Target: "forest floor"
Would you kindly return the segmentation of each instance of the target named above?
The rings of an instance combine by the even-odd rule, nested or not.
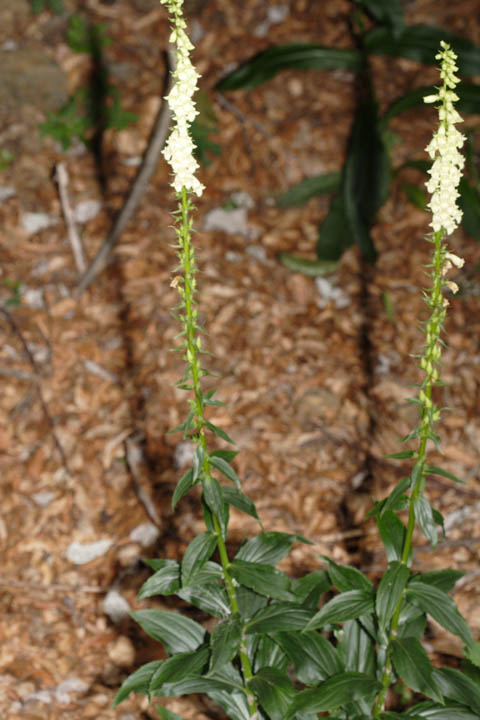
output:
[[[114,260],[77,301],[72,294],[79,280],[52,171],[60,161],[66,164],[72,205],[92,211],[82,225],[82,239],[90,261],[102,243],[130,185],[161,101],[168,31],[165,9],[150,0],[66,0],[66,11],[83,10],[94,23],[105,23],[113,42],[104,52],[125,108],[137,114],[138,122],[119,132],[107,131],[101,141],[102,168],[79,144],[68,151],[38,133],[38,124],[87,78],[91,68],[88,55],[73,52],[64,41],[68,15],[32,14],[28,0],[2,0],[0,11],[0,87],[6,64],[17,52],[26,86],[0,102],[0,149],[11,151],[14,160],[0,172],[0,377],[1,566],[0,573],[0,715],[11,720],[85,718],[131,720],[159,717],[145,698],[131,698],[114,711],[111,700],[123,679],[143,662],[157,658],[160,649],[125,614],[126,605],[137,609],[136,594],[149,574],[141,557],[179,557],[203,524],[197,495],[187,496],[173,516],[170,497],[189,455],[189,445],[167,431],[184,420],[188,400],[173,385],[183,372],[173,348],[178,329],[170,313],[178,298],[169,281],[176,262],[170,221],[175,199],[169,185],[169,169],[162,158],[134,217],[115,248]],[[385,456],[399,450],[398,440],[416,425],[416,406],[405,403],[420,375],[411,355],[423,347],[420,321],[427,315],[420,290],[426,285],[428,214],[411,206],[397,181],[372,233],[380,257],[373,268],[362,262],[355,248],[344,254],[337,273],[322,282],[290,271],[277,260],[281,251],[314,258],[317,232],[328,206],[328,198],[312,199],[305,207],[279,208],[274,197],[305,177],[341,168],[354,107],[354,75],[345,71],[285,72],[255,90],[216,95],[213,87],[225,73],[272,43],[303,42],[350,48],[348,0],[212,0],[190,3],[190,24],[201,87],[214,105],[221,151],[199,175],[207,190],[196,204],[200,307],[218,379],[218,397],[227,404],[211,417],[234,438],[240,453],[234,464],[267,529],[305,534],[315,545],[297,545],[281,567],[295,575],[321,566],[320,554],[359,567],[375,579],[386,562],[373,521],[363,521],[374,497],[383,498],[410,468]],[[431,460],[467,482],[454,486],[444,478],[431,479],[428,496],[445,517],[448,538],[433,552],[419,535],[414,566],[422,570],[453,567],[466,572],[453,596],[479,638],[480,461],[480,246],[460,229],[451,239],[452,249],[467,260],[457,279],[461,292],[450,300],[443,371],[445,412],[438,428],[444,456],[432,452]],[[480,44],[479,3],[463,0],[414,0],[404,3],[407,23],[437,24]],[[377,97],[382,109],[405,91],[437,81],[437,70],[411,61],[376,57],[372,63]],[[427,108],[402,114],[391,125],[399,140],[394,150],[395,165],[424,155],[435,121],[433,110]],[[224,717],[203,699],[194,697],[164,703],[187,719],[208,720]],[[427,647],[434,657],[455,658],[461,654],[460,642],[431,624]],[[230,541],[233,548],[257,528],[233,511]],[[51,79],[34,80],[42,62],[51,70]],[[420,183],[423,179],[410,170],[400,180]],[[478,117],[468,117],[467,128],[477,125]]]

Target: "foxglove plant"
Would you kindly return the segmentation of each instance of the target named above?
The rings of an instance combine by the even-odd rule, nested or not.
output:
[[[179,203],[176,219],[179,265],[172,282],[180,297],[177,317],[180,323],[185,373],[177,385],[191,394],[188,418],[177,428],[195,443],[193,465],[179,481],[173,495],[172,508],[195,486],[200,486],[205,530],[191,541],[180,564],[171,558],[147,561],[154,573],[142,586],[138,598],[175,594],[217,620],[211,631],[181,613],[153,609],[131,612],[144,631],[163,645],[167,658],[147,663],[127,678],[115,697],[116,706],[133,691],[153,698],[204,693],[220,705],[231,720],[311,720],[319,715],[337,720],[428,718],[436,720],[472,720],[480,717],[480,689],[474,681],[455,668],[434,668],[421,642],[429,615],[464,642],[468,659],[479,665],[480,648],[449,594],[461,574],[453,569],[419,573],[412,570],[412,543],[415,526],[419,527],[433,546],[437,544],[437,525],[442,525],[441,514],[433,510],[425,494],[427,476],[435,474],[456,478],[427,462],[427,442],[440,443],[433,429],[441,414],[433,398],[433,387],[439,383],[440,337],[448,303],[442,291],[457,287],[446,276],[453,267],[461,268],[463,261],[447,249],[446,236],[455,229],[461,217],[455,202],[463,161],[458,151],[464,139],[454,126],[461,120],[454,109],[455,55],[445,42],[439,54],[443,86],[426,101],[438,103],[440,126],[427,150],[434,161],[428,186],[431,193],[432,235],[431,291],[425,296],[430,315],[425,325],[426,342],[419,363],[424,376],[418,392],[419,424],[404,440],[416,440],[419,449],[397,453],[394,457],[413,459],[413,472],[372,508],[389,564],[377,587],[359,570],[326,559],[327,567],[293,580],[274,566],[287,555],[294,541],[309,542],[301,536],[263,530],[253,502],[244,494],[232,465],[234,450],[211,450],[207,432],[231,444],[228,434],[208,420],[208,406],[220,405],[212,390],[204,392],[201,379],[210,373],[200,365],[203,348],[198,317],[195,255],[192,243],[192,193],[201,194],[203,188],[196,178],[189,127],[196,114],[192,100],[198,77],[188,56],[192,47],[186,35],[181,0],[162,0],[170,12],[177,52],[176,84],[169,97],[174,114],[174,127],[165,154],[174,169],[173,183]],[[244,543],[232,559],[226,551],[230,505],[259,520],[261,532]],[[415,693],[425,696],[406,710],[393,711],[389,689],[400,680]],[[181,720],[177,714],[159,706],[162,719]],[[339,592],[318,606],[334,586]]]

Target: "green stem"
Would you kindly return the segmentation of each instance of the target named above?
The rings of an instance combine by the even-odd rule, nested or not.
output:
[[[431,309],[431,314],[426,326],[427,340],[423,355],[425,368],[425,377],[419,393],[422,405],[419,435],[420,443],[416,458],[415,468],[418,468],[418,474],[409,496],[409,513],[401,560],[402,564],[408,566],[412,548],[413,535],[416,521],[414,501],[423,494],[428,438],[432,436],[433,424],[437,417],[432,401],[432,390],[437,378],[433,369],[439,358],[435,356],[434,348],[438,347],[438,343],[445,311],[443,307],[442,284],[442,273],[444,253],[444,234],[441,230],[433,235],[434,248],[433,257],[432,287],[429,296],[428,303]],[[391,653],[391,644],[397,634],[404,598],[402,594],[393,613],[387,644],[385,664],[381,682],[382,688],[377,697],[374,707],[372,717],[377,719],[383,711],[387,693],[392,681],[393,671]]]
[[[192,386],[194,397],[196,428],[198,435],[198,442],[204,450],[203,473],[204,478],[211,478],[211,469],[205,432],[204,404],[201,383],[201,370],[198,358],[199,347],[197,340],[197,313],[193,296],[195,289],[195,263],[194,250],[191,241],[191,231],[192,223],[190,217],[191,204],[185,188],[183,188],[180,200],[181,222],[178,228],[178,233],[181,249],[181,261],[184,272],[184,291],[183,296],[186,339],[187,361],[191,370]],[[229,572],[230,563],[220,521],[216,514],[210,510],[217,541],[217,546],[222,567],[225,585],[231,609],[233,614],[239,614],[239,607],[235,589],[234,581]],[[244,641],[243,640],[239,655],[245,681],[249,712],[252,718],[257,717],[257,704],[254,696],[248,689],[248,681],[253,678],[253,672]]]

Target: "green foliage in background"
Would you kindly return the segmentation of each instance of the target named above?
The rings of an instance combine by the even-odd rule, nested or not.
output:
[[[370,232],[378,212],[389,195],[392,181],[404,167],[392,169],[390,159],[392,146],[396,139],[390,128],[390,121],[403,112],[423,105],[423,97],[435,91],[433,87],[418,88],[398,99],[381,115],[375,97],[374,81],[368,61],[373,54],[408,58],[424,64],[433,64],[441,40],[446,40],[457,54],[460,73],[466,76],[480,75],[480,47],[463,38],[437,27],[405,25],[402,6],[399,0],[351,0],[355,49],[341,49],[300,43],[271,47],[251,59],[220,81],[216,88],[222,92],[244,89],[251,90],[268,81],[284,70],[344,69],[356,73],[357,102],[344,164],[338,171],[308,178],[286,192],[278,201],[279,206],[303,205],[312,197],[334,193],[328,212],[319,230],[316,252],[319,262],[307,261],[302,270],[303,259],[284,253],[279,260],[292,269],[312,275],[328,272],[321,263],[338,261],[345,250],[353,244],[358,245],[365,260],[374,262],[377,254]],[[468,233],[480,241],[480,185],[477,174],[473,135],[467,153],[468,171],[460,186],[463,226]],[[463,115],[480,113],[480,84],[462,83],[458,90],[458,110]],[[401,186],[410,202],[425,210],[426,198],[423,184],[403,182]],[[372,20],[377,26],[368,30],[364,29]]]
[[[62,0],[30,0],[31,7],[34,14],[38,14],[40,12],[45,9],[49,9],[53,12],[57,14],[62,13],[64,9],[63,5]]]

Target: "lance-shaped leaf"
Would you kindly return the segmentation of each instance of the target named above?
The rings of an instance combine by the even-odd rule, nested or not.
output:
[[[193,479],[193,469],[190,468],[181,478],[178,482],[174,491],[172,499],[172,511],[174,511],[179,500],[186,495],[195,484],[197,484]]]
[[[228,663],[237,655],[240,645],[242,637],[242,624],[239,615],[228,618],[215,626],[211,635],[210,643],[211,647],[210,672],[214,672]]]
[[[247,622],[245,626],[245,632],[248,634],[263,633],[268,633],[280,631],[297,631],[303,629],[312,616],[312,612],[307,610],[302,606],[286,602],[280,602],[271,605],[256,612],[252,619]]]
[[[290,704],[295,692],[288,675],[284,672],[274,667],[264,667],[248,682],[249,689],[253,691],[260,704],[266,711],[270,720],[284,720],[286,712]]]
[[[275,667],[283,671],[287,668],[290,660],[280,645],[271,637],[267,635],[263,635],[253,638],[256,643],[254,669],[256,673],[263,667]],[[250,636],[249,640],[253,640]]]
[[[388,562],[399,561],[402,559],[403,549],[406,533],[406,529],[399,517],[392,510],[389,510],[377,516],[377,524],[385,549]]]
[[[138,595],[138,600],[143,599],[157,595],[169,595],[174,593],[180,588],[180,567],[177,561],[171,560],[165,560],[163,566],[154,573],[142,586]]]
[[[436,64],[436,56],[442,40],[451,45],[457,56],[456,65],[457,63],[461,75],[473,76],[480,73],[480,47],[465,38],[438,27],[419,25],[408,25],[399,36],[395,37],[390,29],[385,27],[377,28],[369,32],[364,39],[365,50],[369,53],[400,57],[405,57],[423,64]]]
[[[236,488],[230,487],[232,486],[221,485],[223,498],[226,503],[235,507],[242,512],[256,519],[261,527],[263,527],[254,503],[246,494]]]
[[[369,674],[353,672],[346,672],[331,677],[324,681],[319,687],[302,691],[295,697],[284,720],[293,720],[297,712],[309,712],[314,713],[330,711],[354,701],[363,700],[371,703],[381,688],[380,684]]]
[[[164,661],[151,678],[150,685],[150,692],[157,696],[161,696],[163,686],[168,683],[177,682],[189,677],[200,675],[208,662],[209,652],[209,648],[203,648],[187,653],[179,653]]]
[[[434,586],[447,593],[454,589],[455,584],[466,574],[464,572],[452,569],[446,569],[442,570],[438,570],[430,571],[416,575],[411,579],[418,580],[423,583]]]
[[[356,568],[350,566],[337,564],[332,560],[325,556],[321,556],[328,564],[328,574],[333,585],[337,587],[340,592],[344,592],[350,590],[361,590],[372,593],[374,586],[370,579]]]
[[[344,623],[343,630],[343,652],[345,667],[346,671],[364,672],[374,676],[375,672],[375,642],[371,635],[363,628],[360,620],[352,620]]]
[[[413,506],[416,520],[419,527],[434,549],[435,548],[438,540],[437,531],[433,515],[432,508],[427,498],[423,495],[413,499]]]
[[[331,588],[332,584],[327,573],[319,570],[308,573],[302,577],[292,581],[291,585],[291,589],[295,597],[296,602],[301,604],[308,608],[315,610],[318,606],[320,597]]]
[[[224,78],[218,83],[217,88],[221,92],[240,89],[253,89],[273,78],[277,73],[283,70],[327,70],[340,68],[350,70],[358,70],[361,66],[361,56],[358,51],[350,49],[329,48],[319,45],[298,43],[271,47],[257,55]]]
[[[444,696],[468,706],[480,717],[480,689],[477,683],[456,669],[450,668],[441,668],[435,669],[433,673],[435,682],[438,684]]]
[[[316,252],[320,261],[325,262],[338,262],[344,251],[353,244],[353,239],[346,214],[343,194],[340,193],[333,198],[327,214],[320,228],[316,248]]]
[[[374,610],[374,602],[372,593],[362,590],[349,590],[336,596],[326,603],[314,616],[305,627],[305,631],[323,627],[328,624],[342,622],[360,617],[370,613]]]
[[[292,595],[290,591],[290,581],[287,575],[277,569],[270,566],[259,563],[245,561],[236,558],[229,566],[229,573],[241,584],[266,597],[272,597],[281,600],[287,600],[292,599]]]
[[[300,633],[294,632],[282,632],[274,635],[276,640],[286,653],[294,665],[296,675],[300,681],[306,685],[316,685],[330,676],[342,672],[343,669],[336,650],[328,640],[317,632]]]
[[[220,524],[222,530],[222,534],[225,535],[226,529],[225,517],[224,510],[225,510],[222,489],[216,478],[210,476],[206,476],[202,484],[203,490],[203,498],[205,503],[209,509],[217,518]]]
[[[270,531],[260,533],[243,544],[235,555],[235,559],[251,562],[275,565],[287,556],[294,542],[298,540],[302,542],[309,542],[301,536],[293,534]]]
[[[161,706],[157,706],[157,710],[160,714],[161,720],[185,720],[181,716],[167,708]]]
[[[460,637],[464,641],[467,646],[473,645],[474,641],[471,631],[465,619],[461,616],[455,603],[451,597],[438,588],[424,583],[414,579],[407,585],[407,594],[418,603],[421,608],[438,622],[443,627],[448,631]]]
[[[339,171],[332,172],[306,178],[286,191],[277,201],[277,206],[282,207],[300,206],[304,205],[313,197],[331,193],[338,190],[340,186],[341,174]]]
[[[162,665],[163,661],[152,661],[142,666],[136,671],[127,677],[116,694],[113,703],[113,707],[116,707],[128,697],[131,692],[148,695],[150,694],[150,685],[151,679],[160,666]]]
[[[215,534],[210,532],[204,532],[194,538],[188,546],[182,561],[181,574],[183,587],[188,586],[195,576],[205,565],[215,550],[217,543],[217,538]]]
[[[397,36],[403,31],[404,25],[403,8],[398,0],[388,0],[388,3],[383,0],[356,0],[363,8],[367,13],[371,15],[377,20],[383,24],[390,26],[394,35]]]
[[[214,455],[210,455],[209,460],[211,465],[221,472],[224,476],[236,485],[239,490],[241,490],[241,485],[238,477],[235,471],[231,465],[225,460],[221,457]]]
[[[317,277],[333,273],[338,269],[339,261],[319,260],[313,260],[294,255],[287,253],[279,253],[278,258],[282,264],[292,271],[303,274],[310,277]]]
[[[432,675],[434,668],[430,661],[426,652],[418,639],[413,637],[396,638],[391,641],[392,660],[395,671],[408,687],[429,697],[439,702],[443,700],[442,692]]]
[[[164,645],[169,656],[180,652],[187,652],[195,650],[203,643],[205,632],[203,627],[191,619],[174,612],[149,609],[130,612],[131,616],[142,628],[148,635]]]
[[[213,583],[199,584],[197,577],[194,584],[183,588],[176,592],[177,596],[190,603],[204,612],[219,618],[225,618],[230,615],[231,609],[225,589],[217,583]]]
[[[433,95],[438,92],[436,86],[423,86],[412,91],[399,98],[391,104],[383,116],[383,121],[388,122],[395,117],[407,110],[418,107],[425,107],[424,96]],[[461,83],[455,91],[459,99],[455,104],[457,111],[463,116],[469,114],[480,114],[480,86],[469,83]]]
[[[376,609],[381,628],[386,631],[392,618],[394,612],[402,595],[408,581],[410,574],[409,569],[403,564],[397,561],[393,561],[380,581],[376,596]]]

